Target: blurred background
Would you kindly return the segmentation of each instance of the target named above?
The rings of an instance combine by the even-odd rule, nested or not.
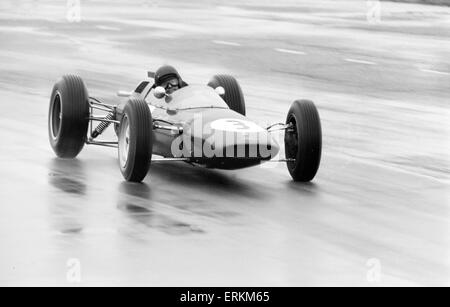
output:
[[[0,105],[3,112],[0,124],[0,285],[280,286],[329,285],[450,285],[449,187],[450,179],[450,110],[448,106],[450,89],[450,1],[370,1],[358,0],[206,1],[144,0],[121,1],[81,0],[55,1],[3,1],[0,5]],[[48,143],[47,130],[48,99],[54,82],[63,74],[74,73],[84,78],[91,95],[115,104],[121,100],[114,94],[119,90],[132,90],[151,71],[163,64],[173,64],[188,83],[206,83],[216,73],[228,73],[238,78],[246,97],[247,117],[262,124],[284,121],[289,105],[299,97],[314,100],[320,112],[323,134],[323,156],[318,175],[311,184],[294,184],[284,164],[271,164],[239,171],[217,171],[170,163],[154,164],[143,185],[124,183],[114,149],[87,147],[75,161],[57,160]]]

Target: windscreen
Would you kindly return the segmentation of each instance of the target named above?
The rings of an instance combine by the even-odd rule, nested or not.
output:
[[[157,99],[154,97],[152,91],[147,97],[147,102],[157,107],[177,109],[182,110],[182,109],[201,108],[222,108],[228,109],[229,107],[217,93],[212,88],[205,85],[189,85],[178,90],[172,93],[169,98],[164,99]]]

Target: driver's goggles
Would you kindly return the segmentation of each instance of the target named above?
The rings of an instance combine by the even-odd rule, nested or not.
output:
[[[171,86],[178,86],[179,84],[178,80],[176,79],[170,79],[172,80],[167,80],[169,81],[165,82],[163,86],[165,87],[170,85]]]

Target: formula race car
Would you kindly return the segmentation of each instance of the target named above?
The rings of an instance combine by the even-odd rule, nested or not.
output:
[[[152,160],[179,161],[210,168],[223,169],[238,169],[257,165],[266,161],[285,162],[294,181],[308,182],[314,178],[320,163],[322,142],[320,118],[315,105],[310,100],[297,100],[290,106],[285,123],[278,123],[265,128],[248,119],[245,115],[246,111],[244,97],[240,86],[234,77],[227,75],[215,75],[207,85],[193,84],[188,85],[177,74],[165,81],[158,72],[148,72],[148,79],[141,82],[133,92],[118,92],[118,96],[127,98],[117,105],[108,104],[90,96],[84,82],[79,76],[65,75],[54,85],[50,101],[48,125],[49,137],[51,146],[58,157],[72,159],[76,157],[86,144],[118,148],[119,167],[126,181],[141,182],[149,171]],[[284,129],[285,158],[276,160],[280,147],[273,137],[272,132]],[[98,140],[106,137],[101,135],[109,126],[113,127],[117,137],[114,141]]]

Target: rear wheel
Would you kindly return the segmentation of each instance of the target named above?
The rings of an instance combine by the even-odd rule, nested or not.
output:
[[[123,176],[127,181],[134,182],[140,182],[144,179],[148,172],[150,167],[152,155],[153,142],[152,121],[152,116],[149,108],[147,104],[143,99],[131,98],[124,107],[123,115],[119,127],[119,149],[118,151],[120,168]]]
[[[292,126],[286,130],[285,137],[285,150],[287,159],[296,159],[292,162],[287,162],[288,169],[294,181],[308,182],[312,180],[316,174],[320,164],[321,155],[322,139],[320,119],[318,112],[313,102],[308,100],[297,100],[292,104],[287,116],[286,123]]]
[[[239,113],[245,116],[246,112],[245,102],[243,93],[241,88],[239,84],[236,79],[232,76],[228,75],[215,75],[207,85],[213,88],[224,87],[225,93],[221,98],[226,102],[230,109]]]
[[[89,97],[87,89],[83,81],[79,76],[70,75],[66,75],[54,85],[51,96],[50,103],[48,121],[48,130],[50,143],[52,148],[58,157],[65,158],[75,158],[80,152],[84,146],[87,134],[89,119]]]

